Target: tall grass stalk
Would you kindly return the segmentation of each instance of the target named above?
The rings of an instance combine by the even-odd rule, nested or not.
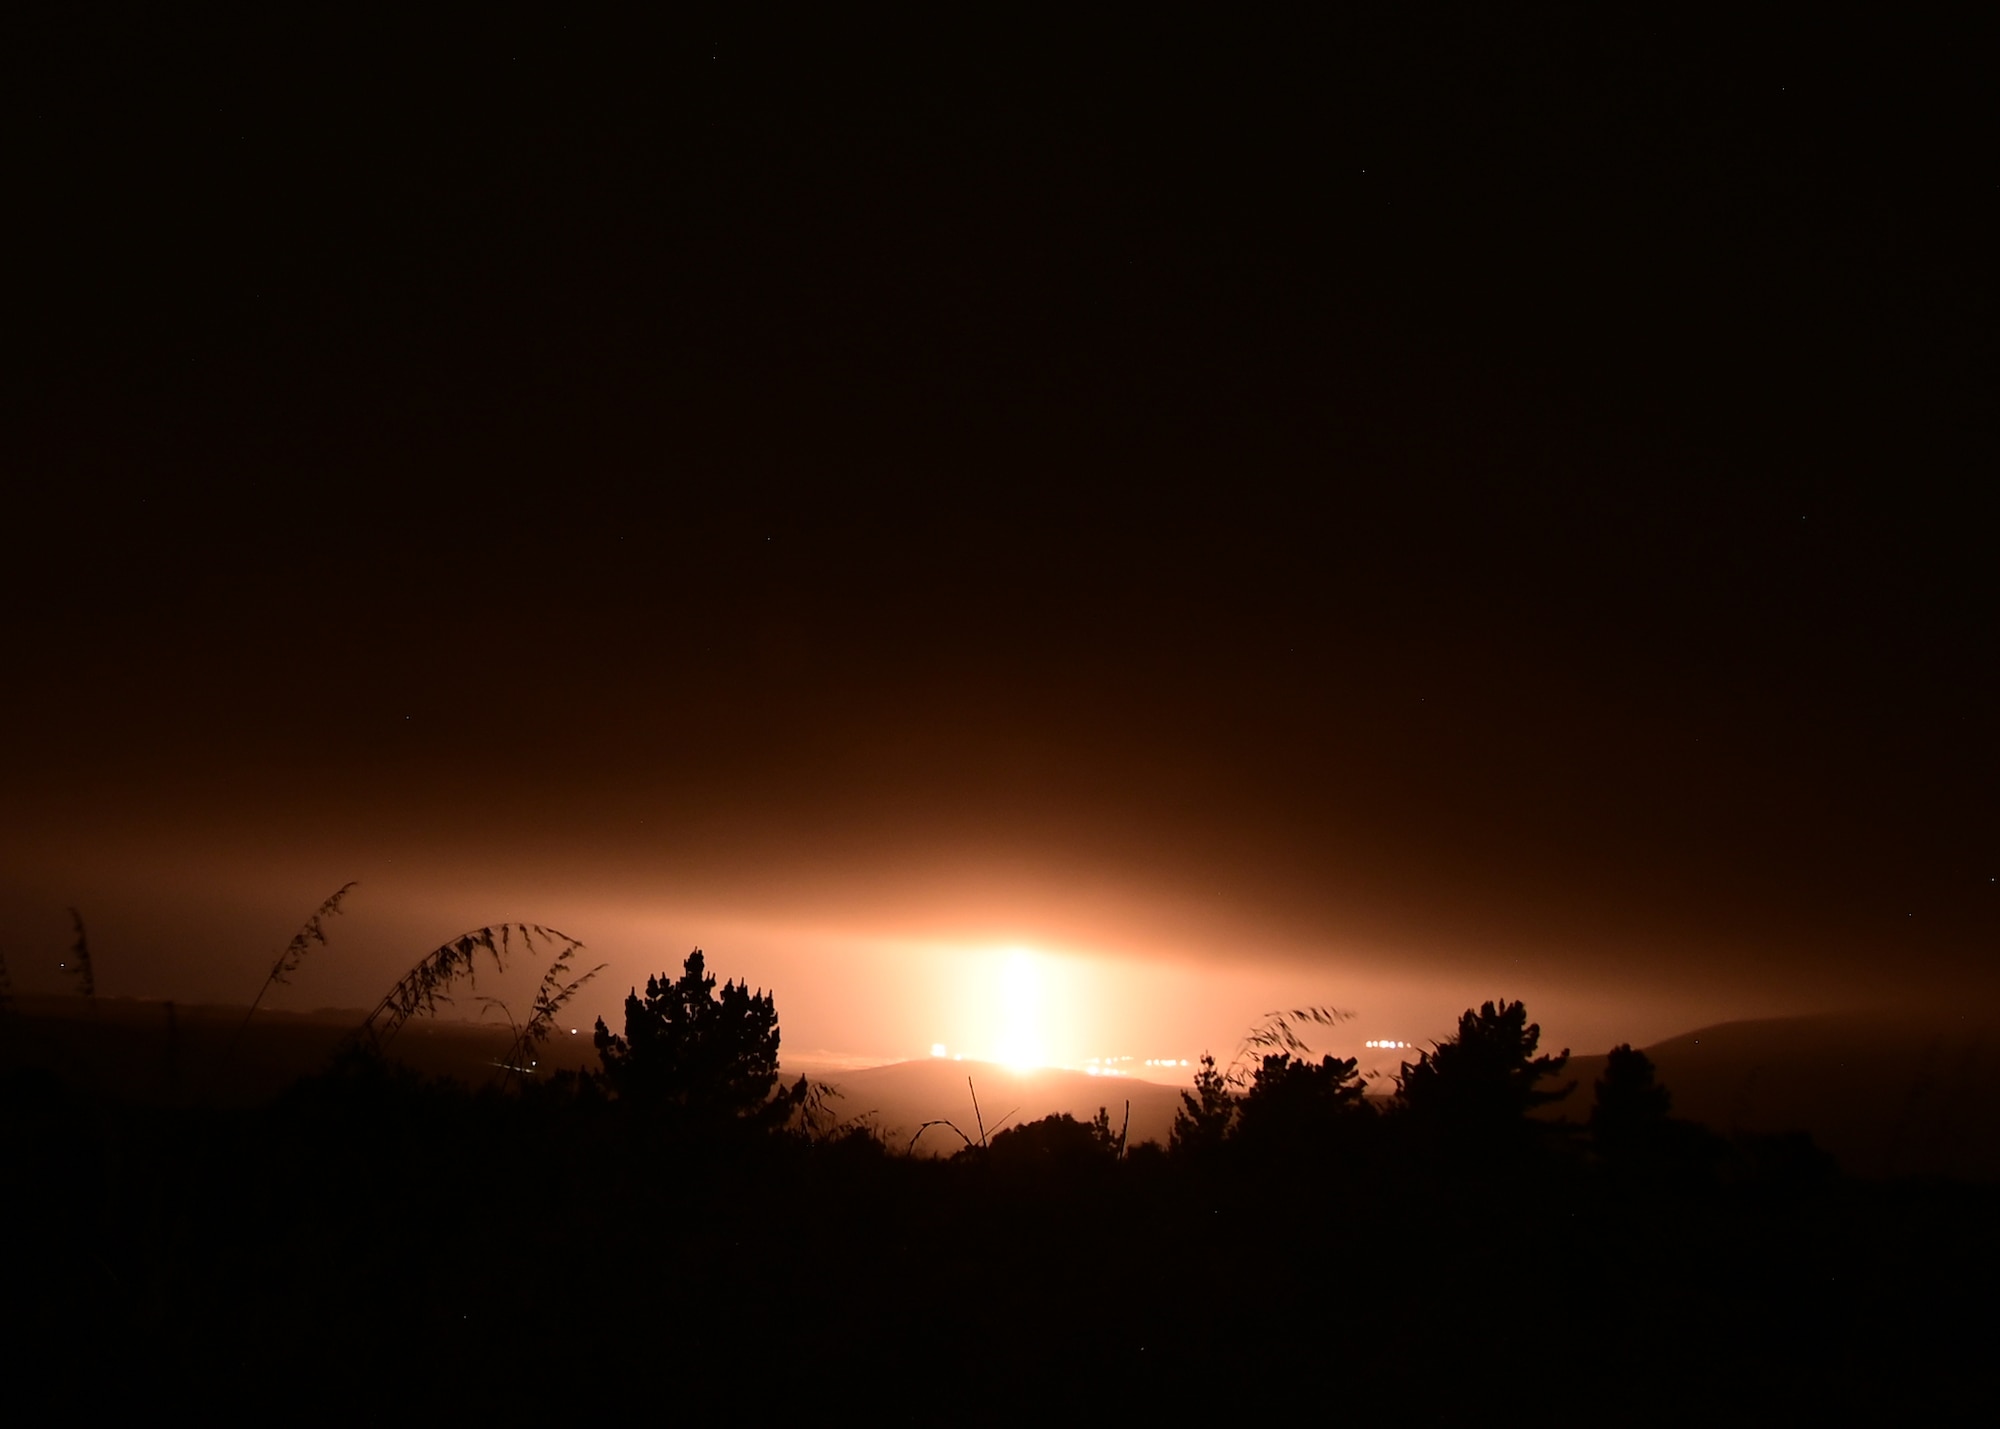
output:
[[[539,942],[558,946],[559,954],[537,993],[536,1010],[518,1035],[525,1037],[538,1022],[544,1037],[555,1013],[599,968],[565,986],[560,980],[570,954],[585,947],[580,940],[538,924],[512,923],[484,927],[464,933],[427,953],[389,991],[358,1028],[353,1038],[379,1049],[394,1038],[411,1016],[434,1014],[439,1003],[452,1001],[449,990],[460,978],[476,988],[476,967],[483,950],[497,972],[504,971],[517,939],[526,953]]]
[[[233,1057],[237,1046],[264,998],[274,986],[286,985],[314,944],[327,945],[325,922],[340,913],[344,899],[358,883],[350,881],[322,902],[293,936],[277,957],[267,978],[245,1013],[223,1055],[222,1063],[225,1067]]]
[[[916,1143],[923,1133],[933,1126],[944,1126],[960,1136],[968,1149],[975,1145],[970,1137],[949,1120],[943,1119],[935,1119],[923,1122],[912,1136],[905,1150],[905,1155],[913,1155]]]
[[[508,1080],[526,1077],[528,1053],[545,1042],[555,1025],[556,1014],[607,965],[600,964],[567,981],[571,956],[584,945],[572,940],[562,948],[545,972],[535,994],[531,1013],[525,1022],[516,1024],[506,1004],[496,999],[480,999],[490,1005],[498,1006],[514,1028],[515,1038],[501,1062],[500,1075],[503,1087]]]
[[[1356,1013],[1324,1005],[1271,1011],[1246,1033],[1225,1075],[1225,1081],[1240,1091],[1247,1088],[1266,1055],[1281,1053],[1287,1056],[1308,1057],[1313,1050],[1304,1037],[1305,1030],[1312,1027],[1333,1028],[1356,1017]]]

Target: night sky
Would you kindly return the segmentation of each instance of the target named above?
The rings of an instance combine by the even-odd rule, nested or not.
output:
[[[1574,6],[1472,13],[1347,7],[1307,28],[1246,30],[1217,10],[1059,21],[1002,8],[912,21],[713,15],[630,23],[520,5],[191,18],[148,5],[48,16],[4,47],[8,200],[0,733],[0,943],[17,992],[62,990],[72,905],[87,919],[101,995],[246,1002],[291,930],[335,887],[361,884],[283,1006],[364,1005],[445,936],[507,918],[558,925],[609,963],[592,1013],[701,944],[714,968],[775,989],[788,1047],[874,1059],[984,1046],[1006,948],[1034,950],[1048,1055],[1196,1055],[1281,1003],[1354,1008],[1354,1037],[1441,1037],[1468,1003],[1523,996],[1554,1042],[1592,1051],[1746,1014],[1905,1005],[1949,1017],[2000,992],[1993,166],[1989,38],[1882,10]]]

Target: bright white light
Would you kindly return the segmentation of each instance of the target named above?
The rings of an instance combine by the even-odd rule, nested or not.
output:
[[[946,1044],[940,1043],[935,1043],[931,1045],[930,1053],[933,1058],[943,1058],[947,1056],[948,1050]]]
[[[999,1005],[1001,1033],[997,1060],[1020,1070],[1046,1064],[1047,1054],[1042,1041],[1040,1010],[1043,979],[1037,958],[1026,949],[1017,948],[1009,951],[1001,968]]]

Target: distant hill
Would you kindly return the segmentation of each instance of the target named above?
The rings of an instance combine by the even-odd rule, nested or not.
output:
[[[1678,1115],[1726,1133],[1810,1132],[1852,1174],[1945,1176],[2000,1180],[2000,1019],[1933,1021],[1862,1014],[1719,1023],[1646,1047]],[[270,1100],[299,1077],[324,1066],[340,1041],[364,1020],[359,1009],[257,1013],[232,1056],[225,1056],[245,1009],[108,998],[26,997],[1,1031],[6,1061],[55,1070],[79,1086],[132,1101],[247,1105]],[[927,1058],[819,1076],[838,1090],[833,1112],[877,1126],[891,1146],[907,1146],[924,1121],[946,1120],[976,1140],[975,1089],[988,1132],[1063,1111],[1085,1121],[1103,1106],[1118,1125],[1130,1100],[1130,1141],[1167,1140],[1182,1087],[1050,1068],[1024,1072],[996,1064]],[[492,1078],[511,1035],[500,1023],[418,1019],[409,1023],[390,1048],[395,1058],[428,1075],[450,1076],[476,1086]],[[1603,1055],[1572,1056],[1563,1077],[1576,1087],[1545,1114],[1586,1120]],[[545,1069],[598,1066],[590,1037],[554,1037],[541,1053]],[[918,1141],[918,1151],[946,1155],[963,1145],[948,1126],[936,1126]]]
[[[1831,1015],[1722,1023],[1644,1047],[1673,1098],[1674,1114],[1726,1133],[1808,1132],[1852,1174],[1942,1176],[2000,1180],[2000,1020],[1939,1022],[1871,1015]],[[1009,1125],[1064,1111],[1085,1120],[1104,1105],[1117,1123],[1131,1099],[1130,1141],[1167,1139],[1181,1088],[1127,1078],[1109,1079],[1048,1069],[1025,1073],[992,1064],[922,1059],[827,1077],[843,1094],[833,1107],[842,1115],[870,1114],[892,1145],[904,1145],[923,1121],[944,1118],[977,1137],[966,1077],[971,1076],[990,1132],[1001,1114],[1019,1106]],[[1562,1078],[1576,1083],[1568,1097],[1546,1109],[1546,1116],[1586,1120],[1605,1056],[1573,1055]],[[926,1131],[917,1149],[946,1155],[962,1145],[947,1127]]]
[[[867,1119],[894,1148],[906,1147],[925,1121],[948,1120],[971,1140],[979,1137],[979,1120],[974,1111],[974,1093],[988,1133],[1062,1112],[1087,1121],[1102,1107],[1108,1111],[1115,1129],[1124,1123],[1126,1103],[1130,1103],[1129,1141],[1166,1141],[1180,1097],[1176,1089],[1131,1077],[1098,1077],[1075,1071],[1045,1068],[1024,1071],[998,1064],[927,1057],[828,1077],[841,1095],[831,1105],[838,1116]],[[947,1126],[936,1126],[923,1133],[916,1150],[946,1156],[965,1145]]]
[[[2000,1179],[2000,1020],[1966,1017],[1925,1021],[1905,1016],[1837,1015],[1731,1022],[1703,1028],[1644,1048],[1673,1097],[1673,1113],[1723,1132],[1807,1131],[1851,1173],[1861,1175],[1930,1175]],[[1604,1057],[1573,1056],[1563,1076],[1577,1087],[1549,1113],[1585,1120]]]

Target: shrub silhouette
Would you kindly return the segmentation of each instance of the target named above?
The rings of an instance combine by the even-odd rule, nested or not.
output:
[[[1068,1113],[1055,1114],[996,1133],[987,1149],[987,1157],[995,1167],[1013,1170],[1037,1170],[1066,1171],[1114,1163],[1120,1154],[1119,1136],[1110,1129],[1108,1110],[1101,1109],[1095,1122],[1080,1122]]]
[[[1667,1089],[1656,1082],[1654,1065],[1645,1054],[1621,1043],[1607,1054],[1603,1075],[1594,1083],[1594,1101],[1588,1124],[1593,1145],[1600,1151],[1610,1153],[1658,1142],[1670,1118],[1671,1098]]]
[[[1318,1063],[1284,1054],[1270,1054],[1263,1057],[1239,1106],[1235,1138],[1248,1146],[1303,1148],[1322,1145],[1355,1117],[1368,1115],[1357,1060],[1324,1056]]]
[[[1181,1157],[1211,1157],[1227,1142],[1244,1140],[1267,1149],[1320,1140],[1339,1113],[1363,1108],[1364,1087],[1355,1061],[1324,1057],[1316,1064],[1304,1035],[1314,1027],[1336,1027],[1354,1015],[1326,1005],[1273,1010],[1246,1034],[1228,1068],[1220,1067],[1212,1053],[1202,1055],[1191,1092],[1183,1092],[1170,1134],[1169,1151]]]
[[[1593,1107],[1587,1124],[1591,1148],[1615,1175],[1629,1180],[1685,1184],[1710,1177],[1728,1152],[1727,1144],[1703,1127],[1671,1117],[1671,1094],[1655,1080],[1655,1066],[1645,1054],[1623,1043],[1608,1053],[1603,1074],[1595,1083]]]
[[[1478,1138],[1507,1135],[1523,1128],[1532,1108],[1561,1099],[1575,1084],[1543,1091],[1537,1083],[1561,1072],[1569,1053],[1537,1056],[1540,1028],[1528,1022],[1522,1002],[1484,1003],[1478,1011],[1468,1009],[1460,1019],[1457,1036],[1421,1055],[1417,1064],[1402,1064],[1397,1101],[1407,1116],[1419,1124],[1458,1136]]]
[[[613,1035],[600,1017],[595,1024],[594,1040],[609,1088],[620,1100],[658,1111],[673,1111],[692,1117],[776,1125],[808,1094],[804,1078],[782,1098],[772,1099],[778,1079],[779,1026],[772,995],[731,980],[717,994],[715,976],[706,971],[704,952],[696,948],[685,961],[682,976],[670,981],[664,973],[648,979],[643,1000],[635,989],[626,998],[624,1035]]]

